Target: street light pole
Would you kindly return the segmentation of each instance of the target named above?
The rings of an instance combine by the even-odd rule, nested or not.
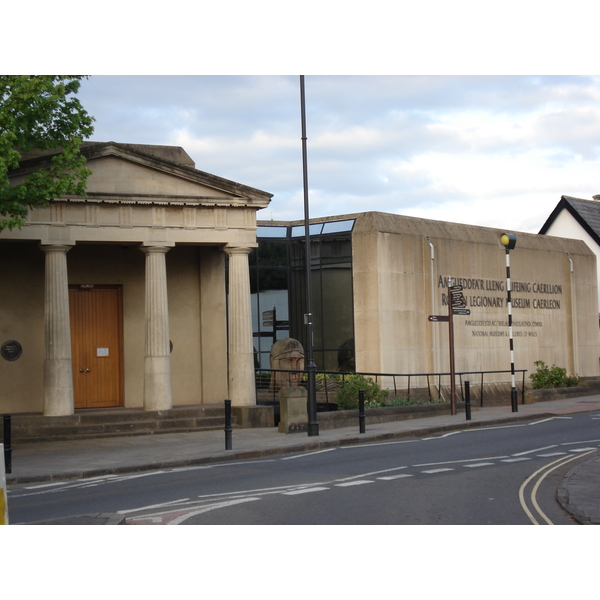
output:
[[[515,379],[514,356],[512,317],[511,287],[510,266],[510,250],[514,248],[516,244],[516,238],[515,234],[503,233],[500,238],[501,245],[505,246],[506,256],[507,297],[508,318],[511,368],[511,402],[512,412],[518,412],[517,393]]]
[[[310,241],[307,162],[305,103],[304,76],[300,75],[302,138],[303,172],[304,203],[305,237],[305,266],[306,288],[306,313],[304,317],[307,328],[307,346],[306,351],[308,380],[307,385],[308,402],[307,403],[308,417],[307,436],[319,436],[319,428],[316,415],[317,411],[316,394],[316,365],[314,361],[314,348],[312,314],[312,287]]]

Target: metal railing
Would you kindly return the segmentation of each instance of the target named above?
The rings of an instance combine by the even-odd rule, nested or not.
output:
[[[447,372],[437,373],[418,373],[406,374],[328,371],[317,371],[317,404],[334,404],[337,391],[343,384],[346,378],[351,376],[360,375],[371,378],[383,388],[393,392],[394,396],[400,396],[411,400],[411,393],[418,394],[419,398],[430,403],[439,402],[449,402],[451,398],[444,398],[443,386],[449,387],[451,373]],[[272,373],[287,373],[291,381],[293,375],[297,381],[299,373],[303,373],[299,385],[306,383],[307,371],[297,371],[278,369],[265,369],[257,368],[255,374],[257,401],[277,402],[278,396],[271,383]],[[459,385],[456,391],[460,401],[464,401],[464,384],[467,380],[466,376],[474,376],[479,380],[477,384],[469,377],[472,402],[474,399],[474,388],[479,387],[478,401],[480,408],[484,406],[484,393],[486,385],[496,384],[500,385],[510,383],[486,380],[486,376],[502,374],[510,374],[512,370],[497,370],[495,371],[472,371],[456,372],[454,376],[459,378]],[[521,404],[525,404],[525,375],[528,370],[515,370],[515,373],[522,373],[522,380],[520,386]],[[426,381],[426,385],[418,386],[415,381]]]

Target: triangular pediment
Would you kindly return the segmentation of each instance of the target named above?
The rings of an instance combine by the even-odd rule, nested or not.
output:
[[[86,142],[81,149],[87,161],[86,165],[92,172],[87,183],[86,198],[73,197],[61,198],[60,201],[75,202],[85,201],[103,203],[198,205],[249,206],[264,208],[269,204],[272,194],[195,169],[193,161],[182,148],[166,146],[152,146],[128,144]],[[25,156],[20,169],[13,174],[16,178],[41,167],[50,159],[50,155]]]

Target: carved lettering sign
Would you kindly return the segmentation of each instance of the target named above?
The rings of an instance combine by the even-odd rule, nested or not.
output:
[[[560,310],[562,298],[552,296],[563,296],[563,285],[544,282],[520,282],[516,281],[511,283],[511,303],[513,309],[533,309]],[[468,307],[493,308],[505,308],[507,299],[506,281],[476,278],[452,278],[453,283],[460,286],[467,292],[465,296]],[[438,288],[447,288],[448,277],[438,276]],[[448,301],[447,294],[442,294],[442,305],[447,307]],[[523,297],[524,294],[533,294],[535,297]]]

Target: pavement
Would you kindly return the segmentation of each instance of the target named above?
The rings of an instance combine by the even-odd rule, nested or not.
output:
[[[365,433],[360,433],[358,420],[355,427],[319,431],[319,435],[308,436],[306,432],[282,434],[275,428],[232,429],[231,449],[226,449],[225,431],[162,434],[32,443],[19,443],[13,439],[11,473],[6,475],[7,485],[36,482],[58,481],[132,472],[299,453],[334,447],[378,442],[409,437],[425,437],[447,432],[534,420],[586,412],[600,411],[600,394],[519,405],[517,412],[512,412],[510,406],[473,408],[470,421],[462,411],[455,415],[435,416],[370,425],[367,416]],[[600,449],[568,472],[560,485],[559,494],[563,506],[581,524],[600,524]],[[121,524],[124,522],[110,513],[78,516],[43,523],[48,524]]]

